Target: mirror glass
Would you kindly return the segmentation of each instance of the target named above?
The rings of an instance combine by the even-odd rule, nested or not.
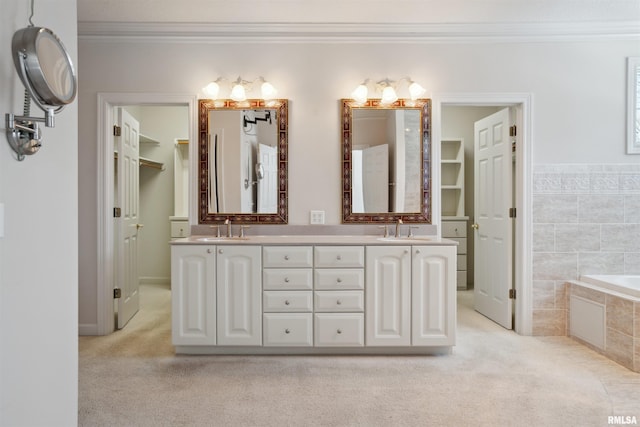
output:
[[[430,100],[422,99],[413,101],[401,99],[390,105],[381,105],[380,100],[372,99],[361,105],[351,99],[342,100],[343,212],[343,223],[394,222],[401,218],[404,222],[431,223],[430,196]]]
[[[241,102],[229,100],[199,100],[199,223],[204,224],[221,222],[228,218],[235,222],[246,223],[287,223],[287,159],[288,105],[287,100],[270,100],[266,105],[265,101],[254,99]]]

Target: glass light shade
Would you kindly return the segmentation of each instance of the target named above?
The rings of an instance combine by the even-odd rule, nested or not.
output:
[[[367,101],[368,91],[367,87],[363,84],[361,84],[352,92],[351,97],[357,102],[362,104],[366,102]]]
[[[212,82],[203,88],[204,93],[212,99],[217,99],[218,97],[220,87],[219,87],[218,83],[214,82]]]
[[[382,94],[381,103],[384,104],[391,104],[395,102],[398,98],[396,93],[392,86],[387,86],[383,89]]]
[[[271,83],[265,81],[261,86],[262,99],[266,100],[273,99],[277,96],[277,91]]]
[[[231,99],[237,102],[244,101],[246,100],[246,94],[245,89],[241,84],[237,84],[235,85],[234,85],[231,91],[230,96]]]
[[[426,91],[422,86],[415,82],[412,82],[409,87],[410,96],[412,100],[415,100],[419,98],[423,95],[424,95]]]

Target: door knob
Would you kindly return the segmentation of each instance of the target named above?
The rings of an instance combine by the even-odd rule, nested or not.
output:
[[[476,230],[479,229],[479,225],[477,223],[473,223],[471,226],[472,228]]]

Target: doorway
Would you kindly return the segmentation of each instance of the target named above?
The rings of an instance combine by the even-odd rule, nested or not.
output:
[[[98,98],[98,187],[97,191],[98,213],[98,266],[97,289],[97,333],[105,336],[115,330],[114,318],[115,314],[114,301],[114,290],[117,286],[115,258],[116,250],[116,241],[114,237],[116,229],[113,213],[116,206],[115,191],[115,173],[113,165],[114,147],[113,126],[116,122],[115,112],[117,107],[133,106],[137,108],[154,107],[181,107],[187,110],[186,138],[190,141],[195,140],[196,134],[195,124],[197,104],[197,97],[189,95],[126,93],[99,93]],[[161,276],[145,276],[144,280],[151,283],[166,280]],[[196,154],[196,144],[189,144],[189,157],[194,158]],[[191,224],[195,210],[189,206],[189,221]],[[190,204],[196,199],[189,189],[188,199]],[[169,231],[169,215],[163,220]],[[195,188],[192,182],[187,188]],[[154,181],[152,174],[149,181]],[[141,126],[143,134],[145,128]],[[175,138],[181,138],[177,134]]]
[[[465,238],[467,246],[466,258],[458,256],[458,263],[465,262],[468,267],[463,282],[458,278],[459,288],[473,288],[473,279],[479,258],[474,251],[475,230],[470,225],[475,225],[473,205],[474,198],[473,171],[474,136],[473,131],[475,121],[507,107],[512,111],[512,118],[517,130],[516,145],[517,149],[513,156],[513,206],[517,213],[512,230],[515,243],[513,247],[512,280],[516,298],[511,301],[514,314],[513,328],[518,334],[531,335],[531,257],[530,250],[531,220],[530,216],[531,172],[531,96],[527,94],[470,94],[468,95],[451,95],[434,97],[433,115],[434,121],[434,159],[443,160],[449,155],[446,151],[451,140],[464,140],[465,150],[465,182],[466,196],[463,202],[463,210],[453,210],[466,225]],[[438,163],[437,167],[443,167],[442,171],[434,169],[434,189],[450,183],[440,181],[448,179],[447,165]],[[449,215],[446,210],[451,210],[451,201],[446,194],[434,192],[445,215]],[[442,211],[435,213],[439,216],[436,222],[440,224],[439,233],[448,225]],[[471,130],[462,132],[463,127]]]

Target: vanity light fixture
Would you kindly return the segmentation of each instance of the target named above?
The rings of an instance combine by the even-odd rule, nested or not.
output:
[[[414,81],[409,77],[404,77],[396,81],[386,78],[373,84],[370,79],[367,79],[362,83],[351,93],[351,97],[359,104],[363,104],[367,101],[369,94],[369,87],[373,86],[374,92],[381,92],[380,104],[387,105],[392,104],[398,100],[397,91],[401,84],[405,84],[408,86],[409,98],[414,101],[424,95],[426,91],[422,86]]]
[[[30,25],[15,32],[12,39],[12,52],[14,64],[21,80],[25,87],[23,116],[19,116],[11,113],[6,113],[6,134],[8,142],[17,155],[17,160],[22,161],[26,155],[35,154],[41,146],[42,136],[38,123],[43,122],[46,127],[55,127],[55,115],[75,99],[77,91],[77,76],[70,57],[59,38],[48,28],[34,26],[29,17]],[[31,99],[45,114],[43,118],[30,116]],[[32,12],[33,17],[33,1]]]
[[[261,94],[260,98],[266,101],[271,100],[276,98],[277,92],[273,85],[260,76],[252,81],[244,80],[240,77],[230,83],[230,87],[229,98],[237,102],[242,102],[247,100],[247,92],[251,92],[254,84],[261,83],[260,90],[261,90]],[[216,100],[220,98],[220,88],[223,83],[227,81],[225,78],[220,77],[203,88],[204,94],[211,99]]]

